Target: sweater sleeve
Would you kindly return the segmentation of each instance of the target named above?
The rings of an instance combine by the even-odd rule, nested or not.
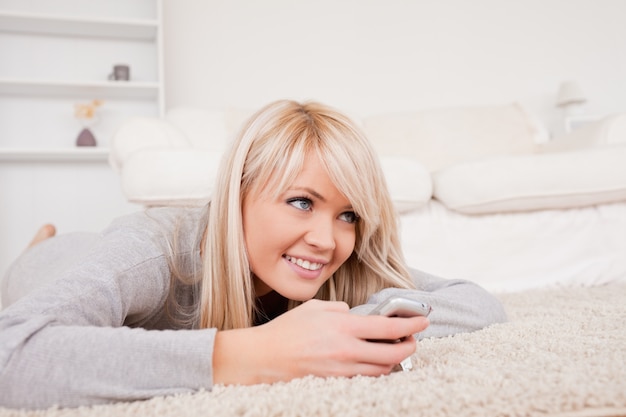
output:
[[[212,354],[215,330],[147,330],[137,326],[155,319],[161,312],[169,287],[170,273],[166,257],[142,224],[143,217],[138,226],[125,231],[121,225],[102,235],[81,262],[74,263],[47,284],[22,298],[0,313],[0,406],[12,408],[45,408],[54,405],[67,407],[127,400],[135,400],[208,388],[212,386]]]
[[[461,280],[447,280],[413,269],[411,274],[417,289],[411,290],[392,288],[385,289],[371,296],[366,304],[354,307],[352,311],[358,314],[368,314],[375,306],[391,296],[402,296],[430,304],[433,309],[429,316],[430,324],[428,328],[414,337],[420,339],[434,337],[442,337],[458,333],[475,331],[496,323],[505,322],[507,318],[503,307],[497,299],[481,287],[469,281]]]

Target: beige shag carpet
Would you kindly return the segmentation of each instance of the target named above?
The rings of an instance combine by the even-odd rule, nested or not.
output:
[[[507,310],[510,321],[474,333],[422,341],[413,359],[414,371],[375,378],[366,377],[327,379],[309,377],[286,383],[245,387],[216,387],[213,391],[173,397],[157,398],[146,401],[70,409],[51,409],[39,411],[23,411],[0,409],[0,416],[43,417],[110,416],[244,416],[248,417],[289,416],[340,416],[344,417],[421,416],[626,416],[626,285],[612,285],[600,287],[539,290],[499,295]]]

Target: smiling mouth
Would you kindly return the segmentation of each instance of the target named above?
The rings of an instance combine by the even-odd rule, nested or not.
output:
[[[290,262],[310,271],[316,271],[322,268],[323,264],[322,263],[318,263],[312,262],[298,258],[292,257],[288,255],[284,255],[284,258]]]

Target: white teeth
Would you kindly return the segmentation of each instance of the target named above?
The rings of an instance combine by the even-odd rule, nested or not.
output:
[[[305,269],[314,271],[319,269],[322,268],[323,264],[319,263],[314,263],[307,260],[304,260],[286,255],[285,258],[292,263],[293,263]]]

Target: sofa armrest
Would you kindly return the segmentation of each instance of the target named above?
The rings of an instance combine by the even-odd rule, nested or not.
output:
[[[223,153],[193,149],[147,149],[129,156],[125,162],[121,179],[122,190],[128,201],[146,206],[196,206],[205,204],[209,201],[217,175],[219,165]]]

